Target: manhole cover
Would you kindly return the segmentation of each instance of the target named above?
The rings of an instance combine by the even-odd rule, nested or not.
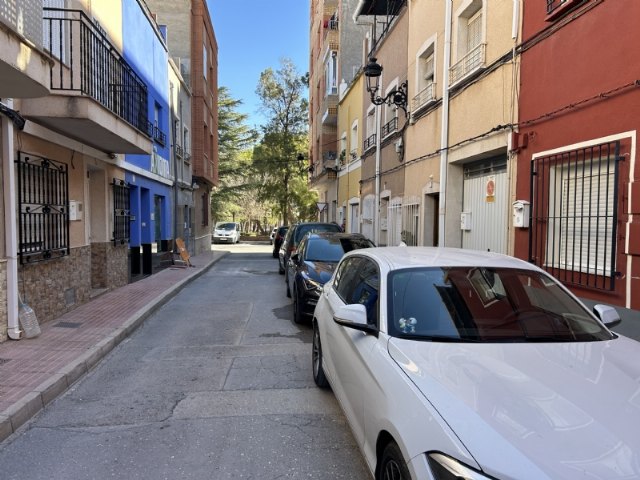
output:
[[[81,323],[69,322],[60,322],[54,325],[55,327],[68,328],[78,328],[82,325]]]

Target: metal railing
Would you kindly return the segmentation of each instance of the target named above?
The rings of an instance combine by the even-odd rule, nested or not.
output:
[[[555,11],[561,7],[566,4],[571,4],[575,6],[584,0],[546,0],[546,11],[548,15],[552,14]],[[571,9],[573,7],[567,7]]]
[[[18,189],[18,222],[19,240],[18,253],[21,264],[25,264],[63,257],[70,254],[69,232],[69,209],[68,168],[66,164],[18,151],[17,169]]]
[[[50,69],[51,90],[76,92],[90,97],[143,133],[148,134],[147,124],[148,120],[148,93],[146,84],[134,71],[103,32],[81,11],[53,8],[44,8],[44,33],[43,48],[57,60]]]
[[[417,110],[435,100],[435,83],[431,82],[416,95],[412,100],[412,111],[417,111]]]
[[[358,154],[357,149],[353,149],[350,151],[350,155],[351,161],[355,161],[358,157]]]
[[[398,128],[398,118],[394,117],[382,127],[381,132],[381,137],[383,138],[387,136],[392,133],[396,132]]]
[[[184,150],[182,146],[178,144],[174,145],[175,154],[176,158],[181,159],[183,158],[184,154]]]
[[[455,64],[451,67],[449,72],[450,78],[450,83],[453,84],[457,82],[472,72],[477,70],[485,65],[485,55],[486,44],[482,43],[475,47],[466,54]]]
[[[617,212],[623,210],[619,204],[618,187],[620,152],[620,142],[611,142],[534,159],[531,163],[530,203],[529,258],[531,262],[545,269],[564,283],[605,290],[614,290],[616,273],[616,245],[618,222]]]
[[[166,144],[166,134],[155,124],[153,122],[147,121],[147,133],[149,137],[150,137],[158,143],[165,147]]]
[[[129,186],[125,181],[114,179],[112,184],[114,204],[114,224],[113,241],[115,246],[128,244],[130,237],[130,224],[131,218],[130,201]]]
[[[365,151],[376,146],[376,135],[375,133],[371,135],[363,142],[363,150]]]

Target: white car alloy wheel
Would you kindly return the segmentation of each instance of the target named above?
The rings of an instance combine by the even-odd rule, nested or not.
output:
[[[314,322],[312,353],[312,364],[314,381],[318,387],[327,388],[329,384],[326,378],[322,365],[322,350],[321,346],[320,335],[317,324]]]

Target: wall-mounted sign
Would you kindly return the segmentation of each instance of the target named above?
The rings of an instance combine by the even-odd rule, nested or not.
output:
[[[486,187],[486,192],[485,201],[488,203],[493,203],[495,200],[495,176],[490,176],[487,178]]]

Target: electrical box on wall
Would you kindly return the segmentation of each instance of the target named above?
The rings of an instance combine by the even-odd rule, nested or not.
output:
[[[69,221],[78,221],[82,220],[83,212],[83,203],[79,201],[69,200]]]
[[[461,230],[468,231],[472,230],[471,229],[471,212],[461,212],[460,217],[460,226]]]
[[[513,226],[516,228],[529,228],[529,223],[530,205],[528,201],[522,200],[518,200],[512,203],[513,209]]]

